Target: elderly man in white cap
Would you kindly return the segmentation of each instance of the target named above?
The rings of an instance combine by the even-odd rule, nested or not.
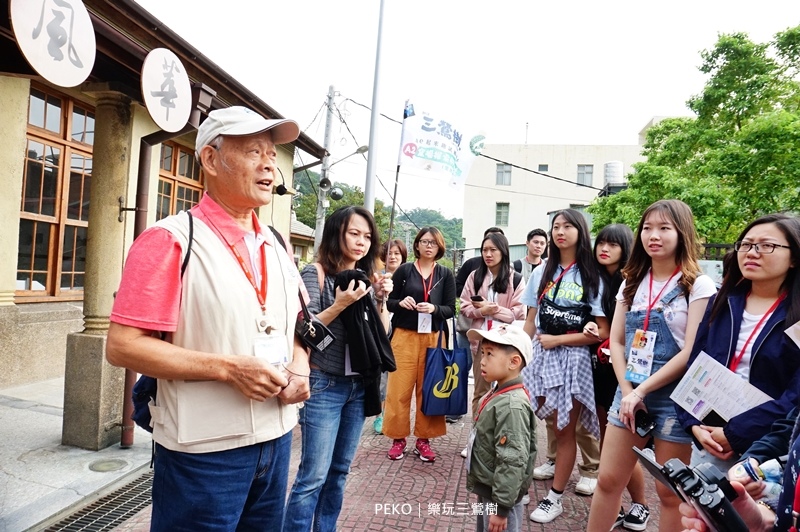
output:
[[[308,398],[309,356],[294,332],[300,306],[298,290],[305,291],[292,258],[267,225],[261,225],[254,210],[271,202],[276,175],[276,145],[294,141],[300,133],[296,121],[268,120],[241,106],[212,111],[197,132],[196,153],[204,171],[206,191],[200,203],[188,211],[164,219],[138,237],[130,249],[112,313],[107,346],[108,362],[158,378],[157,401],[150,406],[155,443],[152,530],[265,530],[280,527],[287,487],[292,428],[297,424],[297,404]]]

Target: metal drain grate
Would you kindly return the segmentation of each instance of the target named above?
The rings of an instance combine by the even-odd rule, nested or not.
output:
[[[152,503],[152,485],[153,473],[152,469],[126,485],[103,497],[44,530],[48,532],[75,532],[79,531],[96,532],[112,530]]]

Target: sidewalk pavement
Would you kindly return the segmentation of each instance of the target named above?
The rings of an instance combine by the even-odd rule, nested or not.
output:
[[[149,466],[151,454],[150,435],[137,427],[134,447],[123,449],[116,445],[98,452],[61,445],[64,380],[59,378],[18,387],[0,390],[0,532],[16,532],[33,528],[39,523],[73,506],[80,507],[87,498],[92,498],[100,491],[139,468]]]
[[[97,492],[127,475],[133,480],[146,470],[150,459],[150,435],[137,428],[135,447],[124,451],[116,445],[97,453],[60,445],[63,380],[57,379],[20,388],[0,390],[0,528],[0,532],[14,532],[24,530],[67,508],[77,509],[93,501]],[[423,463],[412,453],[414,438],[409,438],[409,451],[402,461],[390,461],[385,457],[391,442],[387,437],[373,433],[372,418],[366,419],[360,444],[348,478],[344,503],[338,523],[340,531],[453,531],[474,530],[476,518],[469,504],[475,500],[466,490],[466,476],[460,452],[466,444],[472,423],[466,415],[459,423],[448,424],[446,436],[432,440],[432,446],[439,456],[434,463]],[[579,476],[575,469],[564,496],[564,513],[552,523],[543,525],[526,520],[524,531],[573,531],[585,529],[591,498],[574,494],[574,488]],[[115,530],[142,532],[149,530],[150,512],[149,506],[121,525]],[[532,501],[525,511],[529,515],[537,502],[547,494],[551,481],[534,481],[529,493]],[[647,494],[653,514],[647,529],[656,530],[658,526],[657,499],[652,479],[647,477]],[[296,473],[300,455],[300,429],[296,426],[293,435],[290,487]],[[89,465],[101,461],[119,461],[120,470],[107,472],[93,472]],[[537,433],[539,453],[537,464],[543,462],[546,445],[544,425],[540,424]]]

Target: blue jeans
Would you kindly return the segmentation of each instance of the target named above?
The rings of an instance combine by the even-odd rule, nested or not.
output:
[[[318,531],[332,531],[336,529],[336,523],[342,506],[346,477],[357,449],[364,423],[364,390],[363,379],[356,377],[336,376],[312,368],[310,375],[311,396],[300,411],[300,424],[302,431],[302,448],[299,469],[287,503],[283,528],[284,532],[303,532],[311,530]]]
[[[283,517],[284,500],[287,487],[292,436],[290,432],[279,438],[265,442],[231,450],[206,453],[188,453],[171,451],[156,443],[152,496],[153,502],[151,524],[151,531],[251,531],[278,530]]]

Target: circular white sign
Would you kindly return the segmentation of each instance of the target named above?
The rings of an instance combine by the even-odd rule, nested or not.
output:
[[[186,70],[178,57],[170,50],[163,48],[152,49],[145,59],[141,76],[142,91],[145,104],[151,117],[162,130],[169,132],[176,132],[182,129],[188,121],[191,111],[192,102],[191,85]]]
[[[29,63],[43,78],[59,86],[70,87],[77,86],[87,79],[93,67],[96,54],[96,44],[94,31],[89,14],[81,0],[11,0],[10,5],[11,22],[18,46]]]

